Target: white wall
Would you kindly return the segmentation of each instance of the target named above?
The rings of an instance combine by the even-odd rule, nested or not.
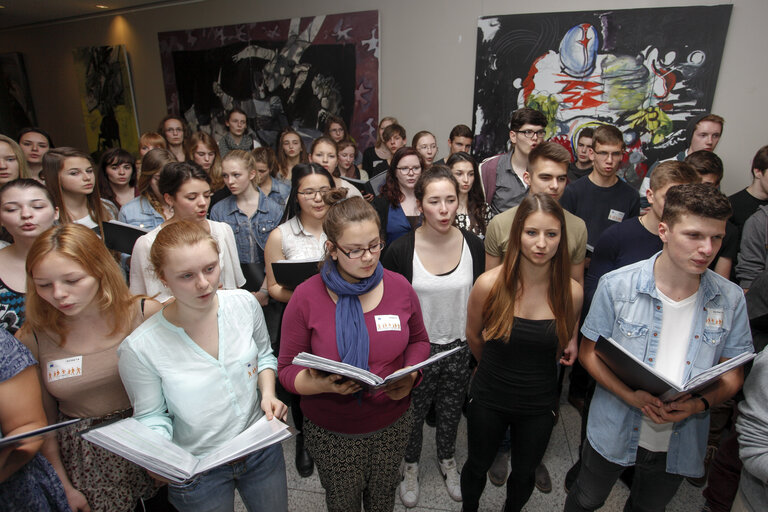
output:
[[[262,0],[209,0],[205,2],[30,29],[0,32],[0,52],[23,52],[40,125],[49,129],[58,145],[86,146],[79,96],[72,63],[72,48],[106,44],[126,44],[131,61],[141,131],[155,129],[157,122],[166,112],[157,38],[157,32],[315,15],[377,9],[380,13],[381,73],[380,77],[381,115],[396,115],[410,134],[427,128],[437,135],[442,155],[446,152],[448,131],[457,123],[471,124],[472,114],[477,17],[501,14],[670,6],[665,0],[585,0],[567,3],[560,0],[540,0],[536,2],[513,0],[297,0],[290,2],[266,2]],[[768,69],[764,52],[768,45],[768,3],[764,0],[735,0],[712,111],[725,117],[727,126],[717,151],[727,166],[722,189],[729,195],[750,183],[749,166],[756,149],[768,143],[764,121],[768,116],[763,92],[768,81]],[[676,0],[675,5],[716,5],[724,2],[702,0]]]

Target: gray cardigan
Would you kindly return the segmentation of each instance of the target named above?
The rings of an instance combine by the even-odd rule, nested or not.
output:
[[[755,358],[751,372],[744,385],[745,400],[739,404],[740,415],[737,420],[736,427],[738,435],[740,457],[744,463],[739,485],[739,489],[745,499],[752,510],[768,510],[768,354],[764,350]]]
[[[768,267],[768,233],[768,206],[761,206],[754,214],[748,218],[743,227],[740,249],[738,256],[738,262],[736,266],[736,276],[741,288],[749,288],[756,277]]]

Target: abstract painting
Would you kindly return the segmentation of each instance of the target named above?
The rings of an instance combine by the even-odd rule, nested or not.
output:
[[[571,149],[581,128],[606,123],[615,124],[623,133],[628,148],[618,175],[637,188],[652,163],[687,148],[686,132],[690,119],[711,110],[732,5],[704,6],[493,16],[479,18],[474,105],[475,152],[481,159],[507,150],[509,117],[515,109],[526,106],[540,110],[548,119],[547,136]]]
[[[331,115],[343,118],[361,150],[375,142],[379,99],[379,62],[378,11],[367,11],[158,33],[168,112],[183,116],[193,130],[204,130],[218,138],[225,134],[224,114],[235,106],[246,113],[250,133],[263,145],[274,147],[281,130],[289,126],[295,128],[307,141],[323,131],[326,119]]]
[[[97,161],[103,152],[110,148],[121,147],[131,151],[138,150],[138,127],[131,76],[126,48],[122,45],[79,48],[73,50],[75,70],[77,76],[89,149],[90,153]]]
[[[35,112],[22,54],[15,52],[0,54],[0,132],[14,139],[21,128],[37,125]]]

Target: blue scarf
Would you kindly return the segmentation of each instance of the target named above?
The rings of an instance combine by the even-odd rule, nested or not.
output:
[[[337,349],[342,362],[353,365],[362,369],[368,370],[369,344],[369,337],[359,296],[371,290],[380,283],[383,277],[383,268],[380,262],[371,276],[356,283],[347,282],[339,273],[336,262],[330,259],[322,266],[321,277],[326,287],[338,296],[335,313]]]

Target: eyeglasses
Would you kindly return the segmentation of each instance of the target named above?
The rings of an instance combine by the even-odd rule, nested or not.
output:
[[[341,246],[336,245],[337,249],[344,254],[347,258],[352,259],[359,259],[363,256],[366,251],[372,255],[377,254],[381,251],[385,244],[385,243],[381,241],[373,245],[363,249],[355,249],[350,251],[346,251],[340,247]]]
[[[437,145],[435,144],[428,145],[424,144],[425,145],[421,145],[417,146],[417,150],[422,151],[431,150],[435,150],[437,149]]]
[[[516,133],[522,134],[526,138],[530,140],[534,138],[534,135],[538,139],[543,139],[547,131],[543,130],[536,130],[538,131],[530,130],[516,130]]]
[[[413,174],[418,174],[420,173],[422,169],[420,165],[419,166],[405,167],[398,167],[396,168],[400,173],[404,175]]]
[[[608,158],[608,156],[610,156],[614,159],[621,159],[623,156],[623,152],[614,152],[600,151],[595,152],[595,153],[597,157],[604,160]]]
[[[306,189],[302,191],[298,191],[297,193],[303,195],[307,199],[314,199],[319,193],[322,196],[327,193],[330,189],[330,187],[322,187],[319,189]]]

